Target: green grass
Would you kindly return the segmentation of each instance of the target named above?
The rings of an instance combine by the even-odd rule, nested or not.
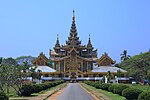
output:
[[[150,92],[150,86],[146,85],[136,84],[125,84],[133,88],[139,89],[143,91],[147,91],[149,89]]]
[[[112,92],[104,91],[106,90],[97,89],[91,86],[84,84],[85,85],[90,88],[97,91],[102,94],[103,94],[104,99],[107,100],[126,100],[126,98],[117,94],[113,94]]]
[[[9,93],[9,97],[19,97],[19,95],[17,93],[14,88],[10,87]]]
[[[104,91],[106,90],[97,89],[97,91],[98,91],[106,96],[111,100],[126,100],[126,98],[117,94],[113,94],[112,92]]]

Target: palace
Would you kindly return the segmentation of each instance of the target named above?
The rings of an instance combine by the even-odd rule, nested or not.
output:
[[[72,22],[68,39],[64,45],[61,45],[60,46],[58,34],[57,37],[55,46],[52,51],[51,48],[49,53],[50,57],[49,60],[42,52],[33,62],[33,63],[35,66],[39,66],[39,69],[42,70],[42,73],[44,77],[49,77],[66,78],[68,77],[72,79],[87,77],[101,77],[109,71],[113,72],[111,73],[115,73],[118,71],[116,70],[121,70],[123,72],[127,72],[117,67],[112,67],[113,64],[115,64],[115,61],[114,61],[109,57],[107,53],[104,53],[100,59],[98,59],[97,54],[97,49],[95,50],[91,42],[90,35],[89,36],[88,41],[86,45],[82,45],[78,35],[75,22],[75,17],[74,12],[73,10]],[[99,67],[95,68],[93,67],[97,66]]]

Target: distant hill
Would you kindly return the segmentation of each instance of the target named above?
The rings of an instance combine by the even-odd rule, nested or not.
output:
[[[128,71],[127,76],[132,77],[139,81],[143,79],[146,79],[146,75],[147,73],[150,69],[150,52],[144,52],[146,53],[141,53],[138,55],[136,55],[127,60],[124,61],[116,65],[119,67]]]
[[[36,60],[36,57],[28,56],[22,56],[18,57],[15,59],[19,65],[22,65],[24,61],[25,63],[27,61],[29,65],[32,65],[32,62],[35,58]]]

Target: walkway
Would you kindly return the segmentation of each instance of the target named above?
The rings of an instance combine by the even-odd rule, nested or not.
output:
[[[56,100],[94,100],[94,98],[84,90],[80,87],[79,83],[69,83],[67,87],[60,93],[59,94],[58,96],[57,94]],[[47,99],[50,100],[50,99],[51,98]]]

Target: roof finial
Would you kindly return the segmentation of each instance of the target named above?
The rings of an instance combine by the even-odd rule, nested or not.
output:
[[[90,38],[90,33],[89,35],[89,40]]]
[[[57,33],[57,38],[56,42],[55,47],[60,46],[59,42],[59,38]]]
[[[58,38],[58,33],[57,36],[57,41],[59,37]]]
[[[74,22],[75,19],[75,15],[74,14],[75,12],[73,8],[73,14],[72,19]]]
[[[73,10],[73,17],[75,12],[73,8]]]

